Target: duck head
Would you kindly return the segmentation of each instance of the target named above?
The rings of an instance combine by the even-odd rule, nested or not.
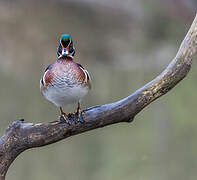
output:
[[[66,56],[73,57],[75,53],[75,49],[73,43],[71,35],[67,34],[62,34],[64,35],[61,35],[58,48],[57,51],[57,53],[58,57],[62,56]]]

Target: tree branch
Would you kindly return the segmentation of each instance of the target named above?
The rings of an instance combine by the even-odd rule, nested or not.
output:
[[[131,122],[134,118],[142,109],[161,96],[165,94],[170,90],[180,81],[186,76],[190,69],[192,62],[192,58],[197,50],[197,16],[196,16],[190,29],[182,43],[175,57],[163,72],[159,75],[153,80],[126,98],[114,103],[98,106],[92,107],[85,110],[85,123],[76,123],[76,115],[70,114],[69,118],[71,122],[71,125],[57,121],[53,121],[53,122],[36,124],[23,122],[23,120],[15,121],[10,124],[5,134],[1,137],[0,142],[0,180],[4,180],[8,169],[10,165],[19,154],[28,149],[31,148],[43,146],[59,141],[68,137],[88,131],[94,129],[106,126],[112,124],[122,122]]]

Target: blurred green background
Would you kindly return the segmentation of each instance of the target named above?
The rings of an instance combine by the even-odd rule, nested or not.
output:
[[[76,50],[75,60],[87,68],[92,78],[92,90],[82,103],[84,108],[91,106],[113,102],[125,97],[139,88],[159,74],[167,65],[175,55],[181,42],[185,35],[195,15],[197,4],[196,0],[126,0],[122,1],[110,0],[78,0],[34,1],[26,0],[22,1],[6,0],[0,0],[0,7],[0,106],[1,117],[0,132],[2,136],[10,121],[25,117],[25,121],[37,123],[55,120],[59,114],[57,108],[42,96],[39,89],[39,81],[46,67],[57,59],[56,52],[57,40],[63,32],[72,34]],[[197,174],[197,130],[196,112],[197,68],[196,58],[194,58],[193,67],[188,76],[169,93],[147,107],[136,118],[132,124],[122,123],[84,133],[51,145],[26,151],[15,160],[8,171],[7,180],[60,180],[64,179],[75,180],[121,180],[186,180],[196,180]],[[76,104],[63,109],[68,112],[75,110]]]

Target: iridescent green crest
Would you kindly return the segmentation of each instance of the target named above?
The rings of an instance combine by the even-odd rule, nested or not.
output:
[[[71,35],[67,34],[63,34],[62,36],[61,34],[60,41],[72,41],[72,39]]]

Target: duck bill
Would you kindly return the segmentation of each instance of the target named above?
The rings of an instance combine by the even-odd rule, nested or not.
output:
[[[62,56],[67,56],[69,53],[69,46],[66,48],[65,49],[62,45]]]

